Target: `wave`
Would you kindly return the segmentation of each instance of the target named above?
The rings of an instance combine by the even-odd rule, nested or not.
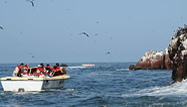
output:
[[[30,91],[26,92],[9,92],[14,94],[12,95],[19,95],[32,94],[41,94],[43,92],[49,92],[62,91],[68,92],[69,91],[74,91],[75,89],[73,86],[72,88],[68,88],[56,89],[49,89],[44,91],[32,92],[33,91],[29,92]],[[3,94],[6,92],[2,93]]]
[[[129,68],[124,68],[122,69],[116,69],[116,71],[129,71]]]
[[[86,66],[71,66],[67,67],[67,69],[79,69],[86,68]]]
[[[56,89],[49,89],[44,92],[49,92],[62,91],[66,91],[64,92],[70,91],[74,91],[76,89],[74,87],[70,88],[66,88]]]
[[[183,80],[182,82],[178,82],[170,85],[169,86],[165,86],[159,87],[159,86],[147,88],[145,89],[139,90],[135,89],[129,91],[131,92],[128,94],[122,94],[123,97],[127,97],[140,96],[187,96],[187,80]]]
[[[43,91],[35,92],[31,92],[33,91],[29,92],[13,92],[13,95],[20,95],[33,94],[38,94],[42,92]]]

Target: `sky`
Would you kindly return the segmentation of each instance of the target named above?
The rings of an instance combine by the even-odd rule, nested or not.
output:
[[[27,63],[54,62],[64,63],[73,62],[138,62],[145,53],[150,50],[156,51],[159,50],[165,50],[168,46],[174,33],[178,27],[183,27],[187,20],[186,8],[187,0],[180,0],[180,2],[176,0],[33,0],[34,5],[28,0],[0,0],[0,25],[4,28],[0,30],[0,63],[18,63],[22,62]],[[83,32],[87,33],[89,36],[88,38]],[[110,54],[106,53],[110,52]]]

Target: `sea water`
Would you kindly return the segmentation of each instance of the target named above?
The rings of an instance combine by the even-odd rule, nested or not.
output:
[[[187,106],[187,81],[185,80],[182,82],[171,84],[172,80],[171,81],[172,70],[129,70],[129,65],[137,63],[125,62],[121,63],[95,63],[94,62],[95,66],[88,67],[82,66],[81,67],[82,63],[67,63],[69,67],[66,67],[67,73],[72,77],[66,83],[63,89],[51,90],[40,92],[4,92],[1,84],[0,87],[0,106],[14,106],[18,107],[27,106],[35,106],[33,107],[42,106],[46,106],[50,107],[52,106],[67,107],[76,106],[83,107],[81,106],[90,107],[109,107],[132,106]],[[17,64],[0,64],[0,77],[11,76],[13,71]],[[36,66],[40,63],[33,63],[29,66]],[[54,63],[50,63],[50,65],[54,65]]]

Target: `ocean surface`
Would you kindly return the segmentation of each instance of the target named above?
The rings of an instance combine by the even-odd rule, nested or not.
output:
[[[22,107],[29,106],[33,107],[42,106],[53,107],[51,106],[60,107],[122,107],[127,106],[131,107],[138,106],[150,106],[148,107],[157,106],[162,106],[166,107],[175,106],[187,106],[187,81],[184,80],[183,82],[171,84],[172,80],[171,78],[172,70],[129,70],[129,65],[137,63],[123,62],[125,63],[95,63],[94,62],[95,66],[89,67],[82,66],[82,63],[67,63],[69,67],[66,67],[68,74],[72,77],[66,83],[63,89],[52,90],[40,92],[4,92],[1,84],[0,87],[0,106],[11,107]],[[11,76],[13,71],[17,64],[0,64],[0,77]],[[33,63],[29,66],[36,66],[40,63]],[[54,63],[50,63],[50,65],[54,65]],[[44,63],[45,65],[48,63]]]

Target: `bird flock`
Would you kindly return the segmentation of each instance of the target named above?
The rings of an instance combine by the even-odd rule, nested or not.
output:
[[[30,2],[33,7],[34,7],[34,0],[27,0],[25,1]],[[83,33],[80,33],[80,35],[87,35],[85,36],[89,37],[89,34],[85,32],[81,32]],[[0,26],[0,29],[4,30],[2,26]],[[110,52],[107,52],[106,55],[111,54]],[[96,37],[98,34],[95,34]],[[100,23],[98,22],[97,22],[95,23]],[[34,58],[34,56],[31,57]],[[110,39],[111,39],[111,38],[110,37]]]

